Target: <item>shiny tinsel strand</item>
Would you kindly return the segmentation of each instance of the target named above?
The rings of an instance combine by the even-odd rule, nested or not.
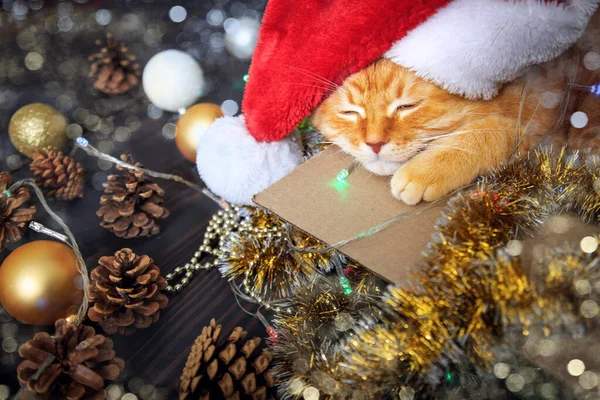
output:
[[[222,255],[217,259],[217,264],[223,276],[241,285],[242,290],[248,295],[262,303],[289,298],[299,289],[308,284],[319,268],[330,269],[330,253],[308,253],[296,251],[292,249],[318,246],[322,243],[310,236],[290,227],[278,218],[261,210],[255,210],[251,218],[245,221],[240,230],[226,238],[222,247]]]
[[[274,324],[281,333],[271,344],[276,356],[273,371],[279,382],[279,393],[282,398],[292,398],[311,386],[318,389],[324,398],[338,398],[343,393],[350,393],[347,387],[340,381],[335,346],[362,318],[379,318],[381,311],[375,307],[374,295],[380,291],[372,274],[361,274],[352,279],[353,292],[346,295],[335,277],[325,277],[318,275],[309,284],[298,289],[293,297],[288,300],[282,310],[275,315]]]
[[[352,293],[348,295],[344,294],[341,286],[335,277],[324,277],[317,275],[309,284],[297,289],[294,296],[287,301],[281,312],[275,314],[274,323],[278,331],[284,331],[291,334],[301,342],[313,341],[317,348],[325,340],[336,342],[341,338],[341,333],[353,328],[355,322],[363,317],[376,315],[380,312],[374,307],[373,295],[378,292],[373,275],[365,275],[357,281],[352,282],[354,289]]]
[[[360,391],[343,381],[339,363],[339,357],[337,353],[337,346],[327,341],[317,347],[309,343],[302,343],[287,333],[279,335],[280,343],[273,347],[276,364],[274,371],[279,382],[277,386],[278,398],[284,400],[301,399],[305,391],[311,387],[318,390],[321,400],[329,400],[349,398],[354,391]]]

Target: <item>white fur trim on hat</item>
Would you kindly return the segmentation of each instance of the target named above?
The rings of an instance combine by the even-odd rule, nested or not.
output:
[[[501,84],[512,80],[527,66],[547,61],[559,55],[573,45],[583,32],[591,16],[598,6],[599,0],[572,0],[562,4],[552,1],[546,2],[539,0],[454,0],[393,45],[384,56],[412,70],[418,75],[439,85],[452,93],[471,98],[489,99],[496,95]]]
[[[232,203],[240,205],[253,205],[252,197],[260,192],[293,170],[300,164],[302,155],[298,144],[289,136],[281,141],[268,143],[258,142],[251,136],[246,127],[243,116],[218,118],[201,136],[197,150],[197,168],[201,178],[212,191]]]

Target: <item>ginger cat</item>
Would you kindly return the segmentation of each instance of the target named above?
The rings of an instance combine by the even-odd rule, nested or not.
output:
[[[557,145],[569,144],[575,147],[600,147],[600,100],[588,92],[569,90],[570,101],[560,104],[571,83],[590,85],[600,82],[600,74],[585,69],[577,50],[571,50],[560,57],[541,66],[533,68],[516,80],[505,85],[493,100],[470,100],[451,94],[434,84],[420,78],[410,71],[386,59],[381,59],[365,69],[347,78],[315,111],[312,121],[314,126],[329,140],[357,159],[367,170],[379,175],[391,175],[391,189],[394,196],[410,205],[438,199],[471,182],[478,176],[499,165],[514,154],[523,155],[541,143]],[[587,125],[580,130],[571,126],[569,119],[574,111],[583,111],[588,117]]]

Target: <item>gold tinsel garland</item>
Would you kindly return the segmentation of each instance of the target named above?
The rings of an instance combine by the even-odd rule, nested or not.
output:
[[[381,312],[375,305],[374,296],[380,293],[374,274],[359,271],[355,276],[349,273],[353,289],[351,294],[345,294],[342,287],[334,277],[316,276],[310,284],[298,289],[293,297],[288,300],[274,319],[274,325],[279,333],[278,337],[270,342],[275,355],[275,365],[273,372],[279,383],[278,396],[282,399],[292,399],[309,387],[320,388],[323,392],[323,399],[333,399],[341,393],[350,393],[353,388],[341,381],[340,367],[336,364],[336,346],[363,318],[378,318]]]
[[[440,385],[452,364],[466,359],[486,371],[498,356],[499,345],[507,339],[515,349],[527,337],[568,332],[581,332],[589,321],[580,315],[572,284],[582,276],[593,276],[591,268],[597,269],[598,253],[586,254],[579,251],[557,251],[551,259],[540,261],[542,285],[537,286],[526,276],[522,259],[498,250],[511,240],[533,234],[549,215],[574,210],[585,222],[597,222],[600,209],[600,196],[597,192],[600,170],[597,156],[560,151],[554,156],[550,150],[542,150],[503,166],[489,177],[482,179],[477,190],[457,195],[450,203],[450,210],[438,223],[423,265],[414,272],[414,285],[409,288],[391,287],[383,300],[389,315],[381,322],[374,321],[365,329],[360,329],[338,349],[343,370],[343,380],[363,389],[376,398],[387,392],[398,392],[408,385],[425,392]]]
[[[252,209],[250,217],[241,223],[237,231],[225,238],[221,246],[222,254],[217,261],[217,265],[224,277],[241,285],[243,291],[260,303],[266,303],[290,298],[296,290],[309,284],[312,278],[320,271],[331,269],[331,253],[309,253],[296,250],[308,247],[323,246],[318,240],[294,228],[290,227],[277,217],[259,209]]]

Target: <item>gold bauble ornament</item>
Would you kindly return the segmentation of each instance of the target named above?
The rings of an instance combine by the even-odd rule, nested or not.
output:
[[[19,152],[29,157],[36,151],[49,150],[61,150],[66,143],[68,138],[66,133],[67,123],[67,119],[58,111],[52,107],[41,103],[32,103],[21,108],[15,112],[10,121],[9,126],[9,136],[12,143]]]
[[[184,157],[193,162],[196,162],[196,153],[200,136],[216,119],[224,116],[220,106],[210,103],[200,103],[188,108],[186,112],[180,118],[177,123],[175,142],[179,150]]]
[[[76,313],[83,299],[83,294],[81,276],[77,269],[77,259],[74,251],[63,243],[41,240],[31,242],[21,246],[12,252],[4,261],[0,267],[0,302],[6,311],[16,319],[23,323],[37,325],[52,325],[57,319],[68,317]]]

